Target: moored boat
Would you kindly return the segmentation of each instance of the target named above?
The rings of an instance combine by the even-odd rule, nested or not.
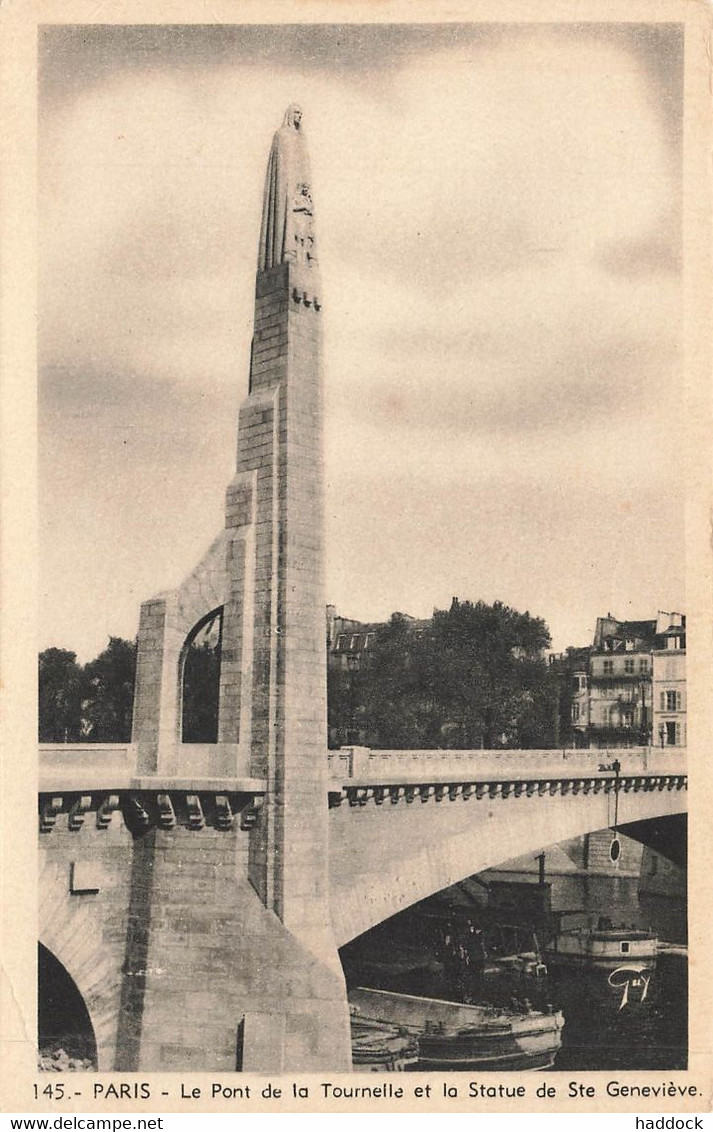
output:
[[[599,928],[580,927],[558,931],[545,950],[546,958],[549,966],[561,965],[585,967],[610,972],[633,964],[649,970],[655,968],[658,950],[658,941],[655,933],[639,929],[620,927]]]
[[[359,1011],[358,1018],[397,1025],[402,1033],[413,1035],[417,1040],[418,1060],[415,1068],[427,1070],[537,1070],[551,1067],[560,1046],[564,1018],[560,1011],[537,1011],[528,1004],[513,1003],[510,1007],[460,1003],[357,987],[350,994],[350,1003]]]

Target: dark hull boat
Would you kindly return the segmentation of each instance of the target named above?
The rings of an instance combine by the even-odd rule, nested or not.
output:
[[[561,1044],[561,1033],[565,1021],[560,1011],[543,1012],[519,1005],[506,1008],[477,1004],[467,1004],[362,988],[350,992],[350,1001],[359,1021],[376,1021],[397,1026],[401,1033],[416,1038],[418,1055],[415,1068],[425,1070],[538,1070],[551,1067]]]
[[[539,1070],[551,1067],[561,1043],[561,1032],[564,1022],[563,1015],[556,1013],[546,1014],[534,1011],[530,1016],[514,1016],[502,1025],[483,1024],[463,1027],[453,1034],[428,1032],[419,1038],[418,1066],[423,1069],[520,1071]]]

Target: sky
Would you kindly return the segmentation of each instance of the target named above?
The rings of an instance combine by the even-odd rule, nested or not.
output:
[[[224,491],[234,469],[237,410],[247,390],[254,281],[265,166],[272,136],[289,102],[300,102],[311,161],[324,307],[327,598],[345,616],[377,621],[397,609],[422,617],[458,598],[504,602],[545,619],[557,650],[591,642],[597,615],[642,618],[685,606],[681,442],[681,168],[682,36],[678,25],[452,25],[51,27],[40,34],[40,230],[39,349],[41,590],[39,647],[68,647],[89,660],[114,636],[134,637],[141,601],[182,581],[222,527]]]

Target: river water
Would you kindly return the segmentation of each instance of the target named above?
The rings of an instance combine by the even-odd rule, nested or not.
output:
[[[565,1024],[554,1070],[673,1070],[687,1067],[687,960],[678,956],[659,956],[653,974],[638,987],[609,986],[607,972],[550,968],[546,979],[506,974],[493,981],[481,983],[471,1001],[509,1002],[512,997],[529,998],[535,1008],[544,1009],[551,1005],[563,1011]],[[404,993],[462,1000],[468,979],[473,986],[474,970],[464,973],[462,964],[444,962],[443,941],[478,924],[478,910],[454,904],[451,909],[440,894],[440,922],[433,919],[433,904],[410,909],[366,934],[342,953],[348,985],[375,986]],[[686,899],[640,895],[637,877],[572,875],[552,878],[552,906],[556,909],[583,909],[595,920],[602,914],[614,924],[653,929],[661,940],[678,943],[686,942]],[[532,876],[513,874],[507,879],[532,881]]]
[[[677,956],[660,956],[642,1002],[640,994],[624,995],[624,988],[611,990],[605,972],[557,972],[548,977],[550,1000],[563,1009],[565,1020],[562,1048],[556,1059],[555,1069],[655,1069],[662,1070],[687,1068],[687,960]],[[683,944],[688,936],[685,900],[639,895],[637,877],[558,877],[552,891],[558,907],[582,907],[609,917],[613,923],[653,929],[661,940]]]

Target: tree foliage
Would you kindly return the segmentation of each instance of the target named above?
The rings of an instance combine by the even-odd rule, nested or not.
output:
[[[39,656],[39,742],[125,742],[130,740],[136,660],[136,643],[111,636],[107,647],[98,657],[83,666],[78,665],[75,652],[56,648],[45,649]]]
[[[81,735],[81,706],[83,686],[83,672],[76,659],[76,653],[61,648],[48,648],[39,655],[39,741],[44,742],[77,742]]]
[[[430,627],[414,631],[407,619],[394,614],[388,626],[378,634],[359,674],[359,695],[369,719],[372,742],[388,748],[486,748],[548,746],[552,741],[554,710],[554,690],[543,652],[551,642],[545,621],[502,605],[454,601],[449,611],[435,611]]]
[[[108,646],[99,656],[84,667],[84,698],[82,704],[83,727],[87,738],[95,742],[129,742],[131,734],[136,658],[136,643],[116,637],[110,637]]]

